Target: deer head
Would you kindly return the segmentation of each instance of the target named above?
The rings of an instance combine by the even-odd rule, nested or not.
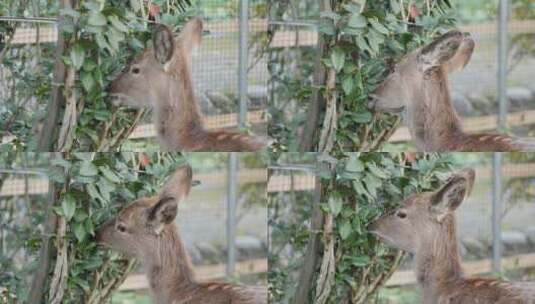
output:
[[[159,107],[159,103],[169,98],[170,89],[175,88],[180,91],[178,96],[192,94],[192,92],[183,92],[187,90],[194,90],[190,87],[177,87],[177,78],[189,78],[189,66],[192,50],[200,44],[202,39],[203,23],[201,19],[196,18],[186,23],[178,36],[174,37],[172,32],[166,25],[157,25],[153,32],[153,47],[146,50],[112,82],[109,90],[110,96],[114,97],[121,104],[136,107],[143,107],[148,106]]]
[[[192,169],[188,166],[184,166],[177,169],[168,179],[158,195],[152,197],[140,198],[127,207],[120,211],[116,217],[107,221],[98,229],[96,238],[99,243],[126,254],[144,260],[151,259],[156,252],[156,248],[162,247],[160,235],[166,231],[174,229],[174,220],[177,214],[177,210],[179,202],[183,201],[190,191],[192,179]]]
[[[382,216],[369,226],[369,231],[377,236],[388,244],[394,247],[408,252],[415,253],[422,248],[428,248],[436,240],[443,240],[448,239],[444,236],[440,235],[442,233],[444,224],[448,224],[453,223],[453,213],[471,191],[474,182],[475,174],[474,170],[470,169],[465,169],[456,173],[443,185],[437,190],[433,192],[428,192],[412,195],[401,203],[401,207],[388,214]],[[447,223],[445,219],[451,220]],[[453,227],[447,227],[449,230]]]
[[[389,75],[386,79],[372,95],[376,109],[388,112],[399,112],[405,108],[413,106],[416,103],[423,103],[427,96],[437,96],[441,94],[447,94],[447,92],[443,92],[443,83],[447,78],[447,74],[463,67],[467,64],[470,59],[474,49],[474,42],[471,38],[456,30],[452,30],[443,35],[429,44],[413,51],[404,57],[401,62],[396,65],[394,72]]]

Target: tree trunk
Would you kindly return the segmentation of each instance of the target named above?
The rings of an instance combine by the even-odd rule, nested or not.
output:
[[[55,142],[54,137],[57,133],[59,126],[60,113],[61,109],[65,104],[65,99],[62,88],[65,82],[66,73],[65,72],[65,65],[62,58],[67,44],[62,33],[62,29],[64,21],[64,17],[61,12],[64,8],[73,8],[73,0],[60,0],[58,18],[58,38],[55,56],[55,64],[53,76],[53,85],[51,99],[47,106],[46,111],[47,115],[44,122],[38,138],[37,151],[54,151],[53,143]]]
[[[307,246],[306,253],[299,277],[295,297],[295,304],[303,304],[310,303],[309,296],[313,283],[313,277],[316,271],[318,261],[321,238],[319,231],[321,231],[323,224],[323,213],[320,207],[321,197],[321,181],[319,177],[316,177],[315,191],[313,205],[313,209],[311,219],[311,228],[310,235]]]
[[[325,103],[324,98],[320,91],[319,87],[324,86],[326,78],[326,69],[321,60],[325,54],[327,46],[324,35],[319,35],[318,48],[318,53],[316,58],[314,76],[313,74],[314,89],[307,113],[307,120],[300,139],[299,148],[300,153],[312,151],[314,137],[317,131],[320,111],[321,107]],[[320,11],[325,12],[332,11],[330,0],[322,0],[320,3]]]

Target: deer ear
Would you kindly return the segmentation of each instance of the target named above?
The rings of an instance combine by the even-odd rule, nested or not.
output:
[[[430,209],[439,215],[439,217],[444,215],[449,212],[453,212],[471,192],[475,176],[475,173],[473,169],[465,169],[456,173],[438,190],[432,195]]]
[[[155,224],[159,231],[163,225],[173,222],[176,217],[178,210],[178,203],[175,197],[164,197],[159,200],[157,204],[152,207],[149,211],[148,216],[148,222]]]
[[[162,189],[160,193],[160,199],[171,197],[175,199],[177,203],[181,201],[188,195],[191,188],[192,180],[192,168],[188,165],[183,165],[175,170],[175,171],[167,180]]]
[[[421,49],[417,56],[418,63],[424,72],[436,67],[438,67],[447,62],[452,58],[453,58],[459,48],[463,39],[463,35],[460,31],[452,30],[443,35]]]
[[[203,20],[197,17],[187,22],[182,29],[178,37],[178,39],[185,50],[189,52],[193,49],[201,44],[203,31]]]
[[[470,60],[473,53],[475,47],[475,43],[473,39],[467,34],[463,40],[458,50],[454,56],[449,60],[445,66],[448,73],[450,73],[463,69],[467,65]]]
[[[162,64],[167,63],[172,57],[174,52],[175,46],[174,48],[175,43],[173,34],[171,30],[167,26],[159,24],[154,28],[152,37],[153,43],[154,53],[156,60]]]

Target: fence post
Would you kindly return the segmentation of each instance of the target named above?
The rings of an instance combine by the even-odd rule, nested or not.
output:
[[[492,270],[495,272],[501,272],[501,226],[502,204],[502,176],[501,172],[502,162],[502,153],[496,151],[493,155],[493,167],[492,165],[493,172],[492,183],[493,181],[492,206],[492,236],[493,234],[492,243]]]
[[[248,80],[247,78],[248,70],[248,17],[249,9],[248,0],[240,0],[239,31],[239,57],[238,74],[239,106],[238,125],[240,128],[245,126],[247,110],[247,102]]]
[[[232,277],[235,271],[236,255],[235,245],[236,231],[236,215],[237,193],[237,185],[238,157],[238,153],[234,152],[230,152],[229,156],[228,173],[228,183],[227,206],[227,252],[228,250],[226,271],[227,277]]]
[[[498,83],[498,103],[499,101],[498,129],[503,132],[506,127],[506,119],[508,110],[507,89],[506,85],[507,75],[507,63],[508,37],[508,0],[500,0],[499,5],[498,34],[498,75],[497,79]]]

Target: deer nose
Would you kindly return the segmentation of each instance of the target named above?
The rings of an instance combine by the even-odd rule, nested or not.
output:
[[[111,228],[113,228],[114,222],[113,220],[109,220],[105,222],[96,230],[95,237],[94,236],[95,241],[99,244],[101,244],[105,243],[105,236],[107,232],[106,231]]]

